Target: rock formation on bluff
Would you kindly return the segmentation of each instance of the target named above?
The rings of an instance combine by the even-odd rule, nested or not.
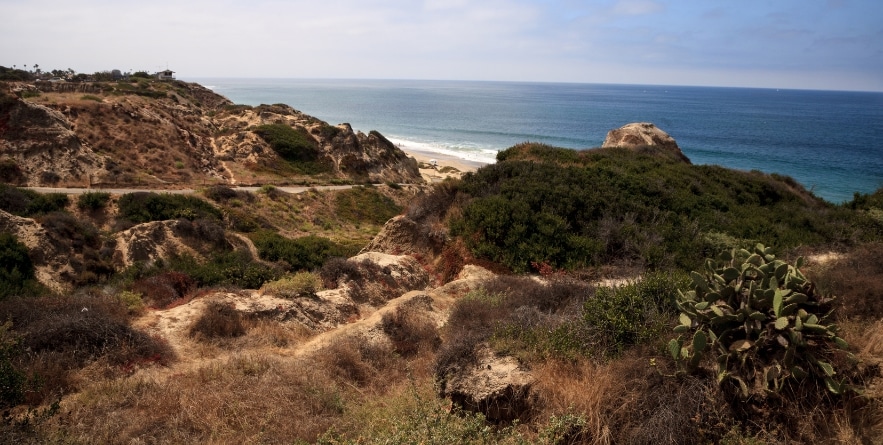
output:
[[[251,184],[343,179],[359,181],[419,183],[423,182],[416,162],[378,132],[356,132],[347,124],[332,126],[283,104],[254,106],[235,105],[227,99],[199,85],[182,82],[157,82],[137,79],[132,82],[95,82],[76,84],[43,82],[38,85],[0,82],[0,177],[0,182],[32,186],[76,186],[130,187],[150,185],[166,187],[172,184],[187,186],[202,185],[207,181],[231,184]],[[263,125],[287,125],[295,130],[315,149],[318,163],[328,167],[317,173],[298,170],[285,160],[255,131]]]
[[[63,113],[43,105],[35,104],[22,100],[0,100],[0,152],[5,158],[13,161],[19,167],[16,177],[0,178],[5,182],[29,185],[53,185],[59,182],[77,182],[86,184],[90,177],[104,174],[105,157],[95,153],[90,146],[82,144],[74,130],[74,126]]]
[[[601,148],[619,147],[632,149],[638,151],[645,151],[649,148],[656,149],[665,153],[672,154],[676,158],[690,164],[690,160],[683,154],[675,140],[668,134],[651,123],[642,122],[627,124],[617,129],[609,131]]]

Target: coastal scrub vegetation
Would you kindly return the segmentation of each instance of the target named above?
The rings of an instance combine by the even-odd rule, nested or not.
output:
[[[4,184],[0,184],[0,209],[15,215],[23,217],[32,217],[53,212],[64,210],[70,201],[67,195],[59,193],[47,193],[45,194],[22,188],[15,187]]]
[[[356,223],[368,223],[381,225],[402,211],[402,207],[396,204],[392,199],[376,190],[375,188],[362,186],[342,191],[336,194],[335,199],[336,215],[344,220]]]
[[[222,216],[219,210],[204,200],[191,196],[172,194],[165,194],[149,192],[136,192],[121,196],[118,203],[119,209],[119,218],[127,220],[133,223],[141,223],[153,221],[161,221],[181,218],[190,220],[201,219],[209,219],[220,220]]]
[[[266,261],[275,262],[284,262],[287,267],[294,271],[305,270],[313,270],[319,268],[330,258],[335,257],[349,256],[356,253],[324,237],[309,236],[293,239],[287,238],[271,231],[264,230],[255,232],[249,235],[258,250],[260,257]]]
[[[518,272],[529,271],[531,263],[546,263],[557,269],[575,269],[610,264],[632,264],[652,268],[693,268],[725,246],[749,247],[761,241],[781,250],[808,245],[847,245],[879,237],[871,214],[857,213],[816,198],[798,184],[758,172],[742,172],[715,166],[691,165],[651,154],[637,153],[621,149],[577,151],[525,143],[500,152],[497,163],[465,176],[457,190],[465,197],[461,215],[451,223],[453,233],[462,237],[475,256],[499,262]]]
[[[821,201],[788,177],[691,165],[651,153],[616,150],[575,151],[525,143],[500,153],[499,161],[463,178],[433,185],[417,200],[407,187],[375,186],[325,193],[312,190],[295,196],[270,185],[255,194],[212,185],[200,197],[139,192],[114,199],[97,192],[75,200],[2,186],[0,207],[46,229],[51,246],[71,253],[70,268],[61,272],[74,288],[57,293],[38,285],[35,275],[46,262],[11,231],[0,234],[0,436],[13,443],[231,442],[318,443],[460,442],[465,443],[873,443],[883,425],[879,390],[883,305],[883,189],[838,206]],[[477,356],[487,350],[513,358],[532,373],[531,409],[515,423],[495,423],[437,397],[446,376],[474,365]],[[388,218],[401,213],[415,223],[412,235],[427,248],[414,256],[429,274],[443,272],[444,282],[458,275],[465,264],[485,266],[500,276],[446,287],[439,299],[422,281],[404,289],[392,267],[351,259]],[[164,221],[162,234],[144,243],[165,241],[170,233],[192,244],[162,258],[148,257],[120,270],[113,259],[121,230],[152,221]],[[327,299],[341,312],[340,331],[321,338],[322,308]],[[272,306],[247,314],[238,302],[255,303],[264,296],[286,298],[290,308]],[[838,250],[829,263],[793,260],[799,253]],[[600,285],[596,278],[609,273],[629,278]],[[348,327],[370,318],[373,324],[367,334]],[[390,307],[382,306],[411,289],[420,291]],[[212,297],[240,298],[236,305]]]
[[[317,143],[307,131],[302,129],[297,129],[285,124],[265,124],[253,128],[254,132],[270,145],[275,152],[283,159],[289,162],[291,166],[303,174],[312,175],[330,171],[330,167],[321,156]]]

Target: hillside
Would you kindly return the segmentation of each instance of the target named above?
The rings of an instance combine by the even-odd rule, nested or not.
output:
[[[193,186],[209,184],[326,183],[333,181],[422,183],[416,163],[380,134],[355,132],[346,124],[332,126],[282,104],[254,107],[237,105],[197,84],[132,77],[132,81],[67,83],[38,82],[34,83],[2,82],[0,86],[0,178],[7,183],[32,186],[117,187],[143,186],[160,188]]]
[[[577,151],[527,143],[500,152],[497,163],[437,184],[396,184],[411,169],[378,133],[356,134],[344,124],[334,128],[281,105],[241,107],[192,84],[148,82],[106,91],[65,91],[70,85],[3,99],[6,160],[0,205],[0,441],[12,443],[655,443],[876,443],[883,434],[883,303],[883,189],[838,207],[819,199],[788,177],[691,164],[680,152],[642,145]],[[197,188],[195,194],[133,193],[42,194],[13,185],[49,179],[61,185],[90,175],[96,183],[125,177],[125,184]],[[389,183],[293,194],[267,184],[254,192],[209,183],[382,181]]]

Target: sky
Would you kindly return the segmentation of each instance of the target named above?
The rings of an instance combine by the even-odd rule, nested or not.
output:
[[[0,0],[0,66],[23,68],[68,69],[88,73],[113,69],[154,72],[169,67],[179,79],[218,77],[478,80],[717,86],[883,91],[883,0],[419,0],[248,0],[158,0],[133,2],[126,0]]]

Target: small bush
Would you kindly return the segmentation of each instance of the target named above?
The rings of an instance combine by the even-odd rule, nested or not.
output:
[[[263,184],[257,192],[264,194],[270,198],[273,199],[280,197],[282,192],[278,190],[276,186],[269,184]]]
[[[182,219],[177,221],[174,227],[175,232],[180,235],[194,238],[209,244],[213,247],[219,250],[228,250],[229,246],[226,236],[226,232],[219,220],[206,218],[199,218],[192,220]]]
[[[426,224],[443,220],[446,213],[454,202],[459,190],[460,181],[446,180],[433,186],[429,192],[419,195],[412,202],[408,207],[405,214],[408,218],[420,223]]]
[[[145,306],[141,294],[133,292],[127,291],[121,291],[117,296],[121,303],[125,305],[128,310],[130,314],[139,314],[144,311]]]
[[[361,279],[361,273],[357,263],[346,258],[340,257],[331,257],[323,264],[318,273],[322,280],[323,287],[327,289],[336,289],[342,284],[348,281],[357,281]]]
[[[505,296],[501,294],[490,294],[484,288],[471,292],[457,301],[452,310],[444,329],[444,341],[437,355],[434,367],[434,372],[437,379],[442,380],[451,370],[471,364],[475,357],[476,346],[490,338],[496,329],[505,318],[507,309],[501,305]]]
[[[391,199],[375,189],[363,187],[358,187],[338,192],[335,196],[335,214],[343,220],[356,223],[362,222],[381,225],[394,216],[400,213],[402,209]]]
[[[347,256],[355,252],[326,238],[315,236],[308,236],[295,239],[290,239],[270,231],[259,231],[249,235],[262,259],[273,262],[284,261],[295,271],[300,270],[310,270],[319,268],[328,258]]]
[[[862,320],[869,321],[883,319],[883,243],[871,243],[854,248],[845,258],[837,260],[828,267],[822,269],[817,275],[817,281],[822,291],[832,292],[836,291],[839,298],[834,303],[838,320]]]
[[[0,182],[10,184],[20,184],[26,182],[26,177],[23,171],[13,159],[5,158],[0,160]]]
[[[173,259],[169,265],[169,269],[180,272],[192,278],[198,287],[219,286],[232,286],[245,289],[259,289],[265,282],[277,279],[282,274],[279,269],[254,261],[248,252],[242,251],[235,251],[213,255],[208,261],[201,263],[190,256],[185,256]]]
[[[381,378],[386,370],[390,369],[398,362],[392,353],[386,348],[376,345],[366,338],[350,336],[340,336],[324,349],[320,355],[314,359],[326,372],[340,380],[361,387],[365,387],[375,383],[387,384]]]
[[[80,210],[98,210],[106,207],[110,199],[110,194],[106,192],[87,192],[80,195],[77,200],[77,205]]]
[[[219,220],[223,217],[219,210],[204,200],[191,196],[175,194],[160,194],[149,192],[137,192],[124,195],[119,199],[119,216],[134,223],[141,223],[153,221],[161,221],[181,218],[190,220],[203,219],[210,219]]]
[[[303,174],[315,174],[330,171],[330,165],[321,159],[317,142],[304,130],[300,128],[296,129],[284,124],[270,124],[258,126],[252,130],[267,142],[278,155],[289,163]]]
[[[217,185],[207,188],[204,192],[205,196],[213,201],[223,203],[236,199],[246,202],[252,202],[256,199],[253,194],[248,192],[235,190],[227,186],[221,185]]]
[[[103,102],[103,101],[100,97],[93,95],[91,95],[87,94],[80,97],[81,100],[86,100],[98,102]]]
[[[90,222],[75,218],[71,213],[57,211],[40,215],[37,219],[43,228],[55,239],[68,243],[72,247],[76,249],[81,249],[85,246],[95,248],[99,247],[101,239],[98,230]]]
[[[14,295],[32,295],[40,291],[41,287],[35,278],[35,270],[28,253],[28,248],[9,232],[0,232],[0,300]]]
[[[156,308],[165,308],[173,302],[184,297],[195,289],[196,285],[195,281],[189,276],[183,273],[174,271],[166,271],[155,275],[139,279],[133,283],[132,290],[135,295],[139,295],[139,299],[144,298],[148,306]]]
[[[320,279],[317,275],[310,272],[297,272],[296,274],[283,277],[278,280],[265,283],[260,289],[263,293],[272,295],[283,298],[296,298],[302,296],[314,295],[321,287]]]
[[[648,274],[638,281],[616,287],[601,287],[595,293],[594,298],[587,299],[583,307],[583,321],[596,332],[601,343],[599,349],[605,355],[618,354],[628,347],[656,339],[666,330],[669,317],[676,312],[677,308],[675,304],[679,289],[686,289],[690,280],[683,274],[673,275],[656,272]]]
[[[384,313],[381,322],[382,329],[389,337],[393,345],[394,352],[406,357],[415,355],[423,351],[433,351],[439,347],[441,339],[434,321],[426,315],[420,313],[411,305],[400,305],[393,311]]]
[[[53,185],[58,183],[61,179],[60,175],[53,171],[47,171],[49,170],[40,172],[39,177],[41,183],[46,184]]]
[[[50,212],[63,211],[69,203],[69,199],[67,195],[58,193],[51,193],[43,194],[26,189],[22,189],[10,186],[4,184],[0,184],[0,209],[18,216],[27,217],[32,217]]]
[[[194,322],[189,331],[189,335],[196,338],[206,340],[237,337],[244,335],[247,330],[242,314],[229,304],[215,301],[207,304],[199,318]]]

